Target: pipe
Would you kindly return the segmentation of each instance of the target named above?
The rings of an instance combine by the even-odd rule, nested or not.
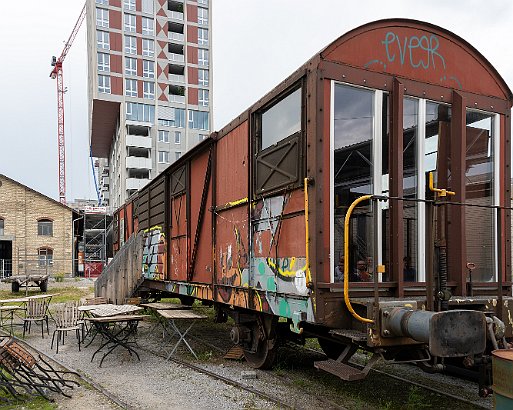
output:
[[[355,312],[351,304],[349,297],[349,224],[351,215],[354,209],[359,203],[372,198],[372,195],[364,195],[364,196],[357,198],[350,206],[346,214],[344,224],[344,300],[347,308],[354,318],[364,323],[374,323],[374,321],[370,319],[362,317]]]

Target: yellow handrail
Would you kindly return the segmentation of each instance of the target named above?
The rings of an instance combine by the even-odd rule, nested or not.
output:
[[[370,319],[362,317],[355,312],[351,304],[349,297],[349,224],[351,215],[354,209],[359,203],[372,198],[372,195],[364,195],[364,196],[357,198],[350,206],[346,214],[344,224],[344,300],[347,308],[352,315],[358,320],[365,323],[374,323],[374,321]]]
[[[433,192],[434,192],[438,193],[440,197],[444,197],[448,195],[454,195],[457,194],[453,191],[449,191],[446,189],[441,189],[434,187],[434,185],[433,172],[429,172],[429,189]]]
[[[306,268],[305,273],[307,286],[311,286],[311,273],[310,269],[309,246],[310,242],[309,235],[309,211],[308,192],[308,188],[309,178],[305,176],[304,181],[304,196],[305,218],[305,229],[306,263]]]

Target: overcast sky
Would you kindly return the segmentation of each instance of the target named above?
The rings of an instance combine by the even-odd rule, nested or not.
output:
[[[513,49],[512,44],[513,4],[512,0],[432,0],[428,2],[408,0],[316,0],[211,0],[213,8],[213,93],[214,129],[218,130],[270,90],[317,52],[347,31],[373,20],[396,17],[417,19],[438,25],[464,38],[482,53],[495,67],[513,89]],[[58,200],[57,120],[56,81],[49,78],[51,56],[59,56],[83,5],[83,0],[26,0],[22,1],[3,1],[0,18],[0,172]],[[68,90],[65,97],[65,125],[67,176],[67,200],[95,196],[88,149],[86,41],[84,24],[64,64],[64,81]]]

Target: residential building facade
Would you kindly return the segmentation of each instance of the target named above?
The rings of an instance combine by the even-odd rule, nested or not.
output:
[[[146,184],[190,148],[209,135],[212,126],[211,13],[210,0],[87,0],[88,82],[92,156],[99,158],[99,181],[102,204],[116,209],[133,193]]]
[[[13,274],[47,273],[52,274],[57,273],[72,274],[73,259],[72,244],[73,213],[72,209],[18,182],[0,174],[0,276],[9,276]]]

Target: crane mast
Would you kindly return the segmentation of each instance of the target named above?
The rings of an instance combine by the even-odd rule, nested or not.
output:
[[[66,203],[66,185],[65,162],[65,146],[64,123],[64,98],[63,69],[63,63],[72,44],[77,35],[86,14],[86,5],[84,4],[83,8],[70,36],[66,43],[62,52],[59,58],[53,57],[51,64],[53,68],[50,74],[51,79],[57,79],[57,102],[58,124],[58,158],[59,164],[58,168],[59,174],[59,201],[64,204]]]

